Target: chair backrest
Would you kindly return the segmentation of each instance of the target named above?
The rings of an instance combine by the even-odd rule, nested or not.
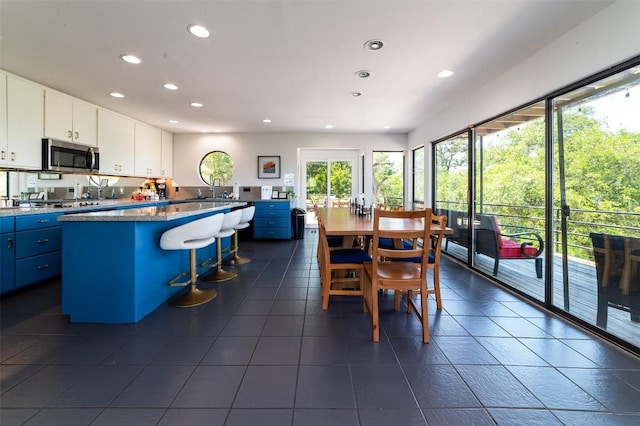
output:
[[[232,229],[239,224],[242,214],[242,210],[235,210],[224,214],[223,224],[222,222],[221,230],[227,230]]]
[[[225,214],[217,214],[203,218],[195,220],[182,225],[177,226],[163,233],[160,240],[160,245],[163,250],[173,250],[186,249],[186,242],[193,242],[199,240],[203,240],[202,246],[209,245],[205,240],[212,238],[220,231]]]
[[[240,221],[240,223],[248,222],[252,219],[253,219],[255,212],[255,206],[250,206],[242,209],[242,213]]]
[[[429,236],[431,244],[431,248],[432,254],[434,260],[434,264],[438,265],[440,262],[442,243],[444,239],[447,221],[447,215],[438,216],[440,215],[432,215],[432,224],[437,226],[440,229],[431,230]]]
[[[414,244],[411,248],[402,250],[394,249],[387,249],[380,247],[380,238],[386,238],[408,240],[415,240],[421,239],[425,242],[429,241],[432,218],[432,210],[429,208],[422,210],[400,211],[390,211],[377,209],[374,211],[372,249],[372,274],[377,275],[377,269],[380,262],[390,262],[396,260],[406,260],[414,258],[421,258],[420,265],[423,271],[427,269],[428,259],[428,244]]]

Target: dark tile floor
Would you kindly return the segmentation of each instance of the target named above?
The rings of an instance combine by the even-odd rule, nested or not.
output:
[[[444,308],[440,313],[430,301],[431,344],[421,344],[420,326],[413,316],[391,310],[392,295],[383,296],[381,342],[372,344],[369,317],[363,313],[361,301],[353,298],[334,299],[325,313],[320,307],[320,289],[315,254],[317,233],[308,230],[304,240],[241,243],[243,254],[253,258],[232,282],[202,285],[219,289],[219,297],[206,305],[190,309],[162,306],[139,323],[122,325],[72,324],[60,312],[60,283],[51,283],[1,300],[0,425],[15,425],[415,425],[640,425],[640,360],[523,301],[451,261],[443,260],[442,273]]]

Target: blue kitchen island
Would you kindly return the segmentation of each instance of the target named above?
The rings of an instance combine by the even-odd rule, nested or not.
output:
[[[134,323],[139,321],[184,288],[168,286],[169,281],[178,274],[189,270],[189,258],[187,250],[169,251],[162,250],[159,245],[161,235],[169,229],[209,215],[225,213],[234,208],[245,206],[245,202],[190,202],[164,205],[63,215],[57,219],[62,223],[62,313],[69,315],[71,322],[109,323]],[[197,251],[198,266],[208,258],[215,257],[215,244]],[[230,245],[228,237],[222,247]]]

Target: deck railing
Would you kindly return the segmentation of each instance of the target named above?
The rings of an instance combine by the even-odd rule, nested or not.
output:
[[[571,209],[571,213],[567,219],[567,246],[570,255],[587,260],[593,260],[593,250],[589,233],[594,232],[617,235],[640,237],[640,213],[604,210]],[[544,239],[545,229],[544,206],[528,206],[501,204],[490,204],[484,203],[478,205],[477,213],[490,214],[495,216],[499,225],[506,233],[525,232],[534,232],[540,234]],[[552,229],[554,234],[554,252],[561,252],[561,209],[554,208]],[[436,202],[437,207],[451,210],[466,211],[467,205],[463,203],[441,200]]]

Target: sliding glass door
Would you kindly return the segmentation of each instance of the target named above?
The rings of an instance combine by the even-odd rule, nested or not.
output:
[[[351,198],[357,191],[358,171],[357,167],[358,151],[337,150],[331,151],[305,150],[301,155],[302,168],[305,174],[302,191],[307,203],[307,225],[312,227],[317,225],[315,218],[311,213],[313,205],[335,207],[348,207]]]
[[[554,265],[553,282],[553,305],[624,340],[640,347],[640,120],[640,66],[619,73],[573,91],[552,100],[553,120],[553,244],[550,248],[553,252]]]

